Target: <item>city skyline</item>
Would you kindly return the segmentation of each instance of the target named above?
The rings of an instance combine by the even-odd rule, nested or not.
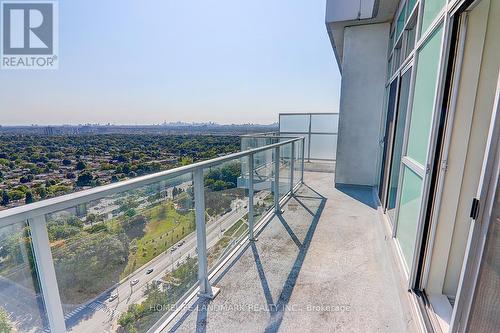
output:
[[[324,1],[312,3],[289,1],[237,3],[226,0],[208,4],[203,2],[189,3],[154,1],[142,3],[128,1],[80,1],[59,2],[59,37],[60,61],[58,70],[39,71],[23,70],[0,70],[1,125],[52,125],[93,123],[135,125],[156,124],[165,122],[214,122],[222,124],[273,123],[280,112],[334,112],[338,110],[340,74],[333,58],[324,24]]]

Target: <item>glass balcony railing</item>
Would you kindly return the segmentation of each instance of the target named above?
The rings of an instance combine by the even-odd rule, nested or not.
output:
[[[253,238],[254,230],[264,216],[280,210],[280,201],[301,182],[303,172],[304,138],[282,137],[274,135],[264,139],[247,137],[244,151],[215,159],[55,198],[0,212],[0,314],[15,332],[100,332],[109,331],[138,332],[159,331],[185,300],[197,294],[210,297],[215,293],[208,278],[246,241]]]

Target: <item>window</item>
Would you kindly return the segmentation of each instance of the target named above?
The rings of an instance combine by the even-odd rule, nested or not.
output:
[[[406,4],[402,9],[398,17],[396,24],[396,39],[398,39],[403,30],[405,24],[406,18]]]
[[[397,227],[397,232],[396,236],[398,240],[406,262],[409,268],[411,267],[414,251],[419,213],[421,201],[421,195],[422,179],[408,167],[404,166],[404,169],[402,189]]]
[[[431,24],[438,15],[441,10],[446,2],[445,0],[425,0],[423,4],[423,11],[422,26],[420,35],[422,36],[427,30],[430,26]]]
[[[413,100],[413,104],[409,134],[407,155],[423,166],[426,162],[426,155],[428,147],[432,116],[433,113],[436,87],[438,79],[438,71],[441,46],[442,32],[443,30],[441,25],[432,35],[423,47],[419,52],[417,70]]]

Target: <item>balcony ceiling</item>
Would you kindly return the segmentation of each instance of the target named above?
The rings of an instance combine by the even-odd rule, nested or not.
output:
[[[391,21],[397,9],[399,2],[398,0],[327,0],[326,13],[325,19],[328,33],[340,71],[342,71],[342,64],[344,37],[344,28],[350,26],[371,24]]]

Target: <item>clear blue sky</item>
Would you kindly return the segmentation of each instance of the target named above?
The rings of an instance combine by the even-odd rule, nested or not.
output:
[[[59,2],[60,32],[60,57],[59,69],[54,71],[0,71],[0,125],[82,123],[148,124],[173,121],[235,123],[271,123],[277,121],[279,112],[329,112],[338,111],[340,77],[324,23],[325,1],[293,0],[67,0]]]

